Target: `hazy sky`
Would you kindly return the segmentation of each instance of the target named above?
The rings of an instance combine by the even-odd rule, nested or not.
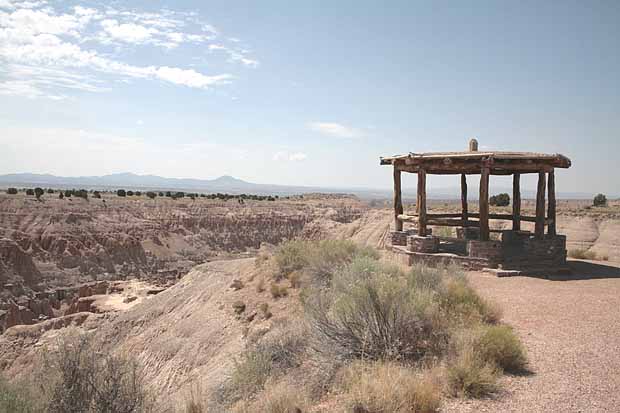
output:
[[[126,171],[174,177],[211,178],[227,174],[255,182],[305,185],[391,187],[391,169],[379,166],[379,156],[399,153],[465,149],[468,138],[477,136],[482,149],[559,152],[572,158],[573,168],[558,173],[558,190],[619,193],[618,164],[620,160],[620,1],[430,2],[298,1],[26,1],[0,0],[0,174],[26,171],[70,176],[107,174]],[[436,179],[437,186],[457,186],[457,178]]]

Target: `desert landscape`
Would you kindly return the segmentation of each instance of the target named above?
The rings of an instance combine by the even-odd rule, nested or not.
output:
[[[620,412],[620,188],[617,173],[620,144],[620,1],[565,2],[307,1],[0,0],[0,413],[329,413]]]
[[[308,412],[348,411],[351,394],[341,389],[321,390],[314,387],[334,386],[335,376],[324,377],[320,374],[325,355],[314,357],[310,342],[298,336],[306,328],[304,298],[316,282],[308,269],[280,276],[278,254],[291,242],[326,242],[350,242],[358,248],[372,247],[385,263],[392,261],[388,239],[394,217],[388,201],[364,202],[352,196],[311,194],[268,201],[221,200],[135,196],[122,198],[111,192],[91,199],[60,199],[50,194],[37,198],[20,193],[0,195],[2,243],[2,335],[0,339],[0,364],[5,374],[20,381],[29,380],[40,365],[41,351],[58,345],[64,338],[85,333],[112,354],[132,354],[143,370],[142,378],[157,411],[284,411],[264,407],[273,397],[288,397],[286,402]],[[620,205],[616,200],[603,207],[592,207],[590,201],[559,201],[557,230],[568,235],[569,255],[586,253],[590,260],[570,259],[571,273],[553,277],[525,277],[499,278],[483,272],[467,272],[467,282],[498,307],[504,323],[513,327],[528,353],[527,373],[504,376],[491,396],[465,403],[459,397],[436,402],[414,411],[520,411],[531,408],[542,411],[563,406],[567,410],[591,410],[594,402],[603,411],[616,404],[614,367],[619,361],[599,356],[605,348],[617,347],[617,316],[620,267],[619,245]],[[279,337],[288,337],[282,346],[294,345],[295,361],[254,384],[233,384],[243,357]],[[461,202],[433,200],[428,207],[434,211],[456,211]],[[572,390],[575,382],[588,393],[577,398]],[[233,386],[241,386],[247,394],[234,396]],[[523,200],[523,211],[531,209],[534,201]],[[563,378],[568,375],[573,379],[571,386]],[[609,387],[597,385],[602,379]],[[390,371],[371,374],[398,374]],[[598,371],[594,377],[585,371]]]

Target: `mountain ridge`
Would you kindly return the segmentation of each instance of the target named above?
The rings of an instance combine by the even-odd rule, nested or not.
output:
[[[224,192],[236,194],[279,195],[294,195],[317,192],[335,194],[345,193],[355,195],[363,199],[383,199],[392,197],[392,189],[362,188],[342,188],[295,185],[262,184],[249,182],[226,174],[213,179],[181,178],[170,178],[149,174],[142,175],[129,172],[123,172],[97,176],[85,176],[69,177],[57,176],[49,173],[41,174],[25,172],[0,175],[0,187],[33,185],[45,187],[72,188],[81,187],[89,189],[114,189],[121,188],[128,189],[194,191],[199,192]],[[460,195],[460,188],[429,188],[429,198],[440,199],[458,199]],[[592,198],[593,194],[570,192],[560,192],[557,196],[564,199],[587,199]],[[409,199],[415,199],[416,195],[414,188],[403,188],[403,197]],[[534,198],[536,193],[532,190],[522,189],[522,198]],[[511,194],[512,190],[508,188],[494,188],[494,193],[506,192]],[[470,187],[470,199],[477,199],[477,189]]]

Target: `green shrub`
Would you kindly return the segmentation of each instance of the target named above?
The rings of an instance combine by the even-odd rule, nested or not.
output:
[[[509,326],[502,325],[485,327],[480,337],[476,340],[475,347],[482,359],[494,364],[499,368],[505,371],[514,373],[525,370],[527,363],[527,359],[524,348],[520,341]]]
[[[299,241],[290,241],[282,244],[277,250],[275,254],[275,259],[279,272],[277,277],[286,277],[292,272],[304,270],[311,276],[311,279],[321,281],[330,281],[334,272],[350,262],[357,256],[365,256],[378,259],[379,255],[377,251],[368,247],[361,247],[351,241],[345,240],[324,240],[319,242]]]
[[[126,195],[129,196],[134,196],[134,192],[132,190],[128,190],[127,192],[126,190]]]
[[[157,194],[155,192],[149,191],[147,193],[146,191],[146,196],[151,199],[152,199],[156,198]]]
[[[67,197],[71,197],[73,193],[73,191],[71,190],[65,190],[64,192],[64,196]]]
[[[34,189],[34,193],[37,199],[40,199],[43,194],[45,193],[43,189],[39,187],[37,187]]]
[[[488,302],[478,295],[474,289],[470,287],[464,278],[453,278],[444,283],[445,288],[440,293],[440,304],[443,312],[457,322],[462,324],[469,325],[475,324],[476,322],[495,323],[502,317],[498,307]]]
[[[48,188],[47,191],[48,194],[53,194],[54,192],[54,190],[50,188]]]
[[[122,197],[126,197],[127,193],[124,189],[118,189],[116,193],[117,193],[117,196]]]
[[[607,199],[605,195],[600,193],[596,195],[593,200],[593,206],[597,207],[602,206],[606,206],[607,204]]]
[[[7,194],[14,195],[16,195],[18,192],[17,188],[14,188],[12,187],[7,189]]]
[[[510,203],[510,196],[506,193],[499,193],[501,194],[491,196],[489,200],[489,204],[493,206],[508,206]]]
[[[301,241],[291,241],[281,244],[276,250],[274,258],[280,272],[280,276],[284,277],[294,271],[299,271],[308,265],[307,253],[308,243]]]
[[[319,341],[331,351],[334,351],[346,358],[389,359],[417,359],[424,355],[427,349],[430,332],[429,325],[422,317],[416,304],[416,297],[408,287],[405,277],[396,277],[379,267],[360,274],[356,281],[353,273],[345,269],[335,273],[332,289],[326,292],[318,290],[308,296],[304,303],[311,324],[320,337]]]
[[[26,190],[26,195],[33,196],[35,195],[35,193],[33,189],[29,188],[27,189]]]
[[[100,199],[101,199],[101,193],[99,191],[95,190],[93,193],[93,198]]]

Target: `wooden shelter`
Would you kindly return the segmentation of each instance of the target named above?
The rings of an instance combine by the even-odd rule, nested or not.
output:
[[[540,241],[556,239],[556,227],[555,168],[570,168],[572,162],[564,155],[518,152],[478,151],[478,142],[473,138],[469,145],[469,150],[464,152],[448,152],[416,153],[380,158],[380,165],[393,165],[394,191],[394,232],[391,239],[398,240],[396,245],[410,245],[408,252],[415,253],[434,252],[439,241],[433,238],[429,230],[429,226],[445,226],[462,228],[460,233],[467,233],[467,228],[474,228],[476,235],[470,237],[476,242],[468,244],[466,250],[470,252],[474,251],[489,250],[492,259],[487,264],[501,266],[507,253],[514,253],[515,239],[523,240],[532,238]],[[427,208],[426,177],[431,174],[442,175],[460,175],[462,209],[460,213],[428,213]],[[512,214],[495,214],[489,212],[489,180],[491,175],[513,175]],[[535,216],[526,216],[521,214],[520,178],[522,174],[538,174],[538,180]],[[401,172],[417,173],[417,192],[416,213],[404,214],[401,190]],[[480,175],[479,196],[479,211],[475,213],[468,211],[467,188],[467,175]],[[512,221],[512,231],[502,231],[502,241],[506,241],[506,245],[491,245],[489,220],[505,220]],[[534,233],[521,230],[521,221],[536,223]],[[417,229],[413,231],[403,232],[405,222],[417,223]],[[546,191],[548,198],[546,210],[545,201]]]

